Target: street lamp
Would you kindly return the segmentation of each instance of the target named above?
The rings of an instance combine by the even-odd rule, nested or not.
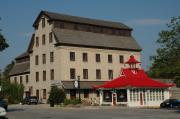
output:
[[[81,101],[80,90],[80,76],[77,76],[78,82],[78,86],[79,98],[79,103]]]

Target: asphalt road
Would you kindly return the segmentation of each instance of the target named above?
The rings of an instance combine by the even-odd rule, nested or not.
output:
[[[9,106],[9,110],[7,113],[7,118],[10,119],[180,119],[180,110],[176,110],[158,109],[147,109],[137,108],[117,107],[91,107],[71,108],[63,108],[59,107],[51,108],[49,106],[45,105],[35,105],[31,106],[27,105],[11,105]]]

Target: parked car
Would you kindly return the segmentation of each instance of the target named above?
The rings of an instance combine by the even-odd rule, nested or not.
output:
[[[161,109],[162,108],[180,108],[180,100],[174,99],[168,99],[164,101],[160,104]]]
[[[6,110],[4,108],[0,107],[0,119],[5,118],[6,114]]]
[[[8,104],[6,100],[5,102],[5,100],[1,98],[0,101],[0,107],[4,108],[7,112],[8,109]]]
[[[34,104],[38,104],[38,98],[35,96],[30,96],[25,98],[24,97],[22,104],[28,104],[29,105]]]

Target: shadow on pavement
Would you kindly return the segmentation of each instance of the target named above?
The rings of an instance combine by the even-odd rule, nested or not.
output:
[[[180,114],[180,109],[179,109],[175,112],[178,113]]]
[[[0,119],[8,119],[8,117],[0,117]]]
[[[24,111],[24,109],[8,109],[7,113],[8,112],[12,112],[19,111]]]

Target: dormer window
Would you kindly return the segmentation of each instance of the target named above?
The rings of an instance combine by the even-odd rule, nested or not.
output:
[[[42,28],[46,27],[45,26],[45,18],[42,18]]]

